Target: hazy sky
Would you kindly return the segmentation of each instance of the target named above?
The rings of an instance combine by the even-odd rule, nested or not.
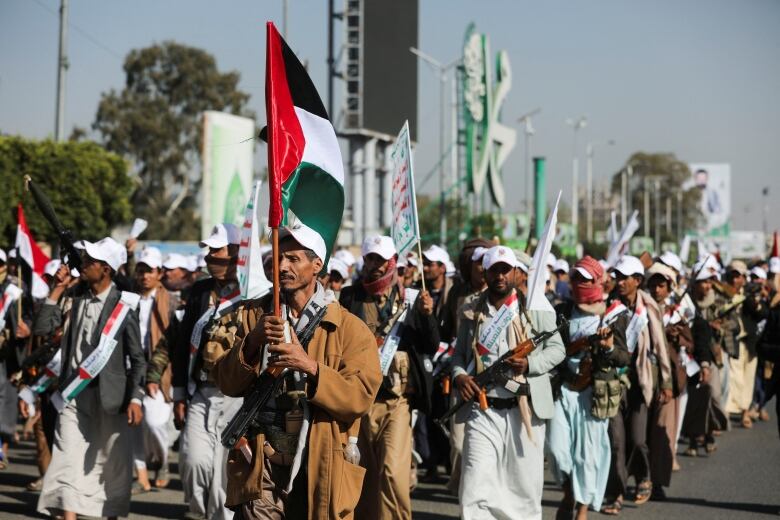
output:
[[[564,125],[565,118],[585,114],[590,122],[579,138],[583,174],[586,142],[614,139],[617,144],[596,149],[595,178],[606,179],[635,151],[672,152],[685,162],[724,162],[732,164],[732,229],[761,229],[761,188],[768,185],[773,199],[780,196],[780,4],[775,0],[655,0],[526,1],[496,0],[420,0],[420,48],[446,63],[460,56],[465,28],[471,20],[490,37],[491,50],[507,49],[513,70],[513,87],[502,112],[507,123],[537,106],[543,109],[534,122],[533,154],[547,156],[549,199],[559,188],[570,201],[572,130]],[[281,0],[228,1],[184,0],[70,0],[69,71],[67,81],[66,135],[74,125],[88,127],[94,118],[100,93],[123,85],[122,61],[129,50],[169,39],[203,48],[214,55],[221,70],[236,69],[242,74],[241,88],[252,95],[250,105],[264,122],[264,21],[273,20],[281,27]],[[58,31],[58,0],[0,0],[0,131],[38,138],[53,135]],[[308,60],[311,77],[325,98],[326,0],[289,0],[288,41],[302,60]],[[434,166],[438,147],[438,88],[432,71],[420,64],[419,145],[415,161],[418,181]],[[518,132],[518,145],[503,171],[511,211],[522,201],[523,137]],[[779,204],[770,204],[770,228],[780,228]]]

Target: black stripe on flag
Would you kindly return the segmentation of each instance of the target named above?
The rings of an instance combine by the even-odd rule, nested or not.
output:
[[[317,91],[306,70],[281,36],[280,38],[282,45],[282,53],[284,61],[289,89],[294,106],[330,121],[327,112]]]

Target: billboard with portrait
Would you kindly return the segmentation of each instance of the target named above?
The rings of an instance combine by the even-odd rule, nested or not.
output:
[[[700,209],[703,217],[699,233],[714,236],[728,236],[730,229],[731,205],[731,172],[729,164],[721,163],[691,163],[689,167],[692,175],[691,179],[683,186],[684,190],[694,186],[701,191]]]

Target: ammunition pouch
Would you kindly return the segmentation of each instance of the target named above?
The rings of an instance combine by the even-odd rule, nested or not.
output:
[[[594,379],[591,406],[591,413],[594,418],[601,419],[607,419],[616,416],[619,410],[622,394],[622,385],[620,379],[612,379],[608,380],[598,379]]]

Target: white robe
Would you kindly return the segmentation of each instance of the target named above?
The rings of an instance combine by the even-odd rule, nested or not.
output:
[[[541,505],[544,479],[544,460],[545,422],[532,415],[533,442],[523,425],[518,407],[501,410],[490,408],[482,412],[476,405],[472,405],[471,415],[466,424],[462,459],[461,480],[459,496],[464,520],[479,519],[513,520],[543,518]]]

